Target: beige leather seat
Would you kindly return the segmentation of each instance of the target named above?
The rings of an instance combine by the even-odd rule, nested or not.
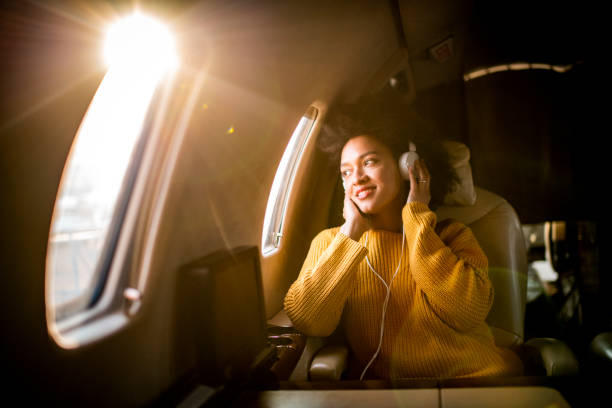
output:
[[[534,339],[524,342],[524,325],[526,302],[527,278],[527,252],[519,218],[513,208],[505,199],[494,193],[474,186],[469,161],[469,149],[463,144],[451,142],[447,146],[461,180],[459,187],[445,199],[445,206],[439,207],[436,212],[439,221],[450,218],[460,221],[471,228],[489,260],[489,276],[493,284],[495,292],[494,302],[486,321],[492,329],[497,346],[513,348],[522,357],[526,367],[526,374],[567,375],[577,374],[579,364],[570,349],[562,342],[552,339]],[[312,379],[339,379],[343,368],[346,366],[346,351],[335,346],[331,349],[323,347],[312,360],[308,376]],[[305,373],[298,368],[293,376],[295,380],[304,379]],[[301,365],[307,364],[311,355],[316,353],[307,350]],[[321,347],[321,341],[312,341],[313,347]]]
[[[441,207],[436,211],[439,221],[448,218],[456,219],[470,227],[487,256],[489,261],[489,277],[495,289],[494,302],[487,318],[487,322],[492,331],[498,346],[511,348],[518,352],[525,364],[526,374],[533,375],[541,374],[552,375],[574,375],[578,373],[578,363],[573,353],[566,344],[559,340],[550,338],[535,338],[525,341],[524,332],[527,280],[527,251],[519,218],[511,205],[500,196],[484,189],[475,187],[477,198],[473,206],[449,206]]]
[[[604,375],[609,375],[612,371],[612,331],[608,331],[601,333],[594,337],[589,346],[589,357],[590,369],[592,373],[598,373]]]
[[[436,212],[439,221],[450,218],[454,219],[470,227],[489,260],[489,277],[495,289],[494,302],[487,318],[487,322],[491,328],[498,346],[512,347],[522,343],[524,338],[524,321],[526,301],[527,273],[528,268],[527,257],[527,252],[520,222],[516,213],[510,204],[503,198],[489,191],[475,187],[476,197],[475,204],[468,206],[446,206],[438,208]]]

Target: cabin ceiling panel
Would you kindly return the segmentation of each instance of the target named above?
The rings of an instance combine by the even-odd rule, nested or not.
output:
[[[470,0],[465,1],[435,0],[426,2],[414,0],[398,0],[403,30],[417,90],[424,90],[449,81],[461,81],[464,73],[476,68],[511,62],[529,62],[559,64],[569,64],[586,59],[591,52],[597,52],[597,41],[603,36],[595,34],[598,26],[592,17],[599,12],[587,3],[561,3],[550,0],[537,2],[525,0],[502,1]],[[452,56],[442,63],[435,60],[430,52],[431,48],[452,37]]]
[[[316,1],[300,2],[259,1],[255,2],[240,2],[230,5],[224,2],[208,3],[192,8],[178,24],[183,28],[182,38],[186,49],[192,54],[188,57],[196,65],[202,63],[208,64],[211,74],[242,87],[303,109],[314,99],[329,99],[340,93],[360,93],[363,86],[375,72],[398,48],[398,35],[389,3],[373,1],[333,2]]]
[[[473,1],[460,1],[438,0],[425,2],[413,0],[399,0],[399,7],[406,46],[410,58],[415,87],[417,91],[428,89],[440,84],[460,80],[463,72],[464,49],[470,15],[473,5]],[[448,58],[440,61],[434,58],[430,52],[431,48],[440,44],[446,40],[450,53]]]

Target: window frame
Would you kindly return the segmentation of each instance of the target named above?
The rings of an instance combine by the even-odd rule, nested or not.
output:
[[[141,246],[156,238],[156,234],[149,235],[149,217],[156,208],[163,207],[164,196],[151,195],[150,190],[159,187],[160,180],[169,184],[169,177],[164,177],[174,167],[178,150],[182,143],[185,127],[174,128],[177,114],[184,123],[191,114],[194,101],[180,106],[186,109],[170,107],[180,89],[177,85],[177,72],[166,74],[157,85],[152,95],[143,124],[133,150],[113,213],[101,255],[92,278],[92,283],[86,291],[89,300],[84,308],[75,309],[74,313],[56,321],[56,311],[46,303],[51,289],[49,267],[45,267],[45,289],[47,329],[55,344],[64,349],[72,349],[90,344],[122,329],[135,317],[140,308],[140,302],[148,276],[147,265],[143,265]],[[189,95],[197,94],[203,81],[200,73],[197,84]],[[71,156],[72,150],[65,162],[67,167]],[[167,132],[173,132],[172,137],[168,137]],[[170,155],[172,160],[166,160]]]
[[[288,206],[292,193],[295,178],[303,158],[312,140],[314,140],[313,135],[322,116],[322,110],[314,104],[311,104],[302,115],[291,136],[277,168],[268,198],[262,231],[261,250],[262,256],[268,257],[280,251]]]
[[[152,117],[159,107],[159,84],[153,95],[144,120],[142,129],[136,139],[128,165],[117,198],[104,240],[95,266],[88,287],[77,297],[62,304],[55,306],[55,319],[61,321],[95,306],[100,299],[106,284],[119,238],[122,230],[128,206],[132,196],[134,185],[142,163],[145,147],[150,139],[150,124]],[[67,166],[72,155],[69,155],[66,161]]]

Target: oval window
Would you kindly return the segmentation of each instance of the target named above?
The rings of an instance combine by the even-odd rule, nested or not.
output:
[[[277,169],[267,204],[262,237],[262,251],[263,255],[269,255],[275,252],[279,248],[281,239],[283,232],[283,224],[287,206],[296,171],[304,150],[308,143],[315,122],[318,115],[318,110],[311,106],[300,120],[292,135],[283,155],[280,163]]]
[[[46,296],[48,324],[52,325],[92,306],[99,297],[105,283],[134,179],[140,164],[140,157],[147,133],[145,127],[154,96],[164,76],[176,63],[172,48],[165,50],[164,45],[171,46],[169,41],[164,42],[162,37],[169,34],[162,25],[147,17],[138,14],[119,21],[108,33],[106,54],[110,59],[109,68],[94,96],[78,130],[64,169],[54,209],[48,242]],[[156,44],[147,46],[140,43],[154,40]]]

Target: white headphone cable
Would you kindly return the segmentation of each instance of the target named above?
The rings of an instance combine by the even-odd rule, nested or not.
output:
[[[383,336],[384,332],[384,326],[387,306],[389,301],[390,295],[391,286],[398,272],[403,258],[405,238],[405,233],[402,225],[402,244],[401,248],[400,259],[392,278],[388,285],[382,277],[375,271],[366,255],[365,259],[367,264],[370,269],[381,281],[387,290],[387,294],[383,303],[383,307],[381,319],[381,325],[379,341],[378,347],[373,356],[362,372],[360,378],[362,381],[366,372],[371,365],[374,361],[380,352],[382,345]],[[368,236],[367,232],[364,246],[367,248]]]

